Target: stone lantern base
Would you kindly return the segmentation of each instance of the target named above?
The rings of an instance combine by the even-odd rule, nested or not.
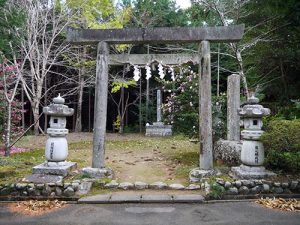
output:
[[[32,173],[33,174],[28,176],[23,179],[24,182],[37,183],[53,183],[62,182],[63,178],[67,176],[72,170],[77,168],[77,163],[73,162],[61,161],[63,162],[46,162],[41,164],[34,167],[33,168]]]
[[[232,167],[231,170],[233,176],[242,179],[262,179],[275,176],[277,175],[273,172],[266,170],[265,167],[261,166],[247,166],[242,164],[241,166],[237,167]]]
[[[33,168],[32,173],[35,174],[41,174],[56,175],[66,177],[71,171],[72,170],[77,168],[77,163],[73,162],[70,162],[64,161],[62,162],[46,162],[41,164],[34,167]]]
[[[154,122],[153,125],[146,125],[146,136],[162,137],[165,136],[172,136],[172,125],[165,125],[161,122]]]

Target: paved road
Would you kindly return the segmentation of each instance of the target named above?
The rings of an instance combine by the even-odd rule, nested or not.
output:
[[[46,225],[86,225],[139,225],[189,225],[216,225],[220,224],[241,225],[249,224],[253,225],[258,224],[269,225],[267,224],[280,225],[300,224],[300,213],[292,212],[285,212],[263,208],[252,202],[233,202],[231,203],[197,204],[124,204],[96,205],[74,204],[55,212],[36,217],[29,217],[13,214],[8,211],[4,204],[0,204],[0,224],[7,225],[15,224],[30,225],[35,225],[39,224]]]

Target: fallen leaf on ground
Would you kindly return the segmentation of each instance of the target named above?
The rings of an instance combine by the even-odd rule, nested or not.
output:
[[[65,206],[66,204],[66,202],[65,201],[55,200],[48,200],[42,201],[34,200],[30,200],[28,201],[24,201],[16,203],[12,203],[8,205],[9,209],[13,212],[19,213],[27,215],[40,215],[54,210],[59,209]]]
[[[285,211],[295,211],[300,212],[300,201],[299,201],[295,199],[288,199],[286,200],[282,198],[277,198],[273,197],[275,198],[262,198],[256,201],[256,203],[260,204],[268,208],[273,209],[279,209]]]

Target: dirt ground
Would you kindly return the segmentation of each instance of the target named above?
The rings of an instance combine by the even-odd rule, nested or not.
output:
[[[191,142],[186,138],[180,136],[160,138],[161,137],[148,137],[138,134],[125,134],[123,135],[107,133],[106,154],[106,165],[114,170],[116,175],[117,180],[130,182],[137,181],[141,181],[149,183],[157,181],[163,181],[169,183],[177,183],[187,184],[188,173],[190,169],[197,166],[198,158],[198,152],[199,146]],[[92,145],[93,133],[70,133],[67,137],[69,144],[69,153],[68,160],[78,162],[79,168],[91,166],[92,154]],[[33,149],[44,148],[47,136],[25,136],[18,144],[18,146]]]

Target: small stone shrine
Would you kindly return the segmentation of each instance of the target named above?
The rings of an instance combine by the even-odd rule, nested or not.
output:
[[[172,125],[164,125],[164,124],[161,120],[161,90],[157,90],[157,122],[154,122],[153,125],[146,124],[146,136],[172,136]]]
[[[66,161],[68,154],[68,144],[66,138],[67,133],[68,135],[68,129],[66,129],[66,116],[72,116],[75,110],[63,104],[65,103],[65,99],[60,96],[53,99],[53,103],[43,108],[44,115],[50,115],[50,128],[47,129],[47,133],[49,136],[46,143],[45,154],[46,162],[39,165],[33,167],[32,175],[25,179],[30,180],[36,180],[37,177],[41,178],[45,175],[52,175],[64,177],[68,175],[69,172],[77,167],[77,164],[74,162],[70,162]]]
[[[263,132],[261,129],[263,125],[262,117],[270,114],[270,109],[264,107],[258,104],[259,101],[260,100],[253,95],[248,99],[248,103],[239,109],[239,114],[243,122],[244,130],[240,133],[243,139],[242,143],[241,158],[242,165],[238,167],[232,167],[231,171],[232,171],[234,176],[245,179],[257,179],[264,178],[277,175],[271,171],[267,171],[263,165],[264,161],[264,149],[263,144],[259,140]]]

